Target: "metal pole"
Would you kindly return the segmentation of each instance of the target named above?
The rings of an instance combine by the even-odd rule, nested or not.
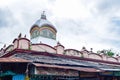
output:
[[[80,71],[78,71],[79,80],[81,80],[80,73]]]

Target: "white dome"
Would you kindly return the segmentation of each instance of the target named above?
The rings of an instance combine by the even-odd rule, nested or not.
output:
[[[41,18],[34,23],[33,26],[36,26],[41,27],[45,25],[46,25],[53,28],[57,33],[57,30],[56,29],[53,25],[53,24],[46,19],[46,14],[45,16],[44,11],[42,15],[41,13]]]
[[[43,15],[42,13],[41,18],[36,21],[33,25],[30,30],[31,38],[31,42],[35,44],[36,43],[40,43],[41,42],[45,44],[47,44],[53,47],[57,45],[56,36],[57,31],[55,27],[53,26],[51,22],[49,22],[46,18],[46,16],[43,11]],[[36,26],[40,28],[33,29],[35,26],[36,28]],[[36,30],[37,29],[39,30]]]
[[[36,21],[34,25],[36,25],[40,27],[42,27],[44,25],[48,25],[54,27],[51,22],[50,22],[46,19],[40,19]]]

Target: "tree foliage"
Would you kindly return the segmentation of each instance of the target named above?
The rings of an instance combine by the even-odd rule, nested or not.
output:
[[[110,49],[109,50],[103,49],[104,50],[99,51],[101,50],[97,51],[97,53],[103,53],[107,55],[112,57],[112,55],[113,57],[115,53]]]

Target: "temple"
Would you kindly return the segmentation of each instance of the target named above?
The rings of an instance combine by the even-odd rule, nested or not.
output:
[[[73,49],[66,49],[65,46],[60,43],[61,42],[56,41],[57,31],[57,27],[55,26],[49,21],[48,20],[45,14],[45,12],[44,11],[41,15],[40,19],[39,19],[31,26],[30,31],[30,39],[27,38],[26,35],[24,36],[23,37],[21,33],[16,39],[14,39],[10,46],[4,46],[0,51],[0,80],[120,80],[120,56],[110,57],[103,53],[102,52],[98,54],[93,52],[91,48],[91,50],[87,50],[84,46],[83,48],[79,50]]]

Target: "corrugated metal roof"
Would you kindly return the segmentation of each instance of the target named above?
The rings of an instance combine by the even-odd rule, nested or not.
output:
[[[79,71],[90,72],[103,72],[103,70],[92,68],[79,67],[64,66],[54,65],[44,64],[36,63],[32,63],[37,67],[44,67],[57,68],[66,69],[70,69]]]
[[[4,58],[0,58],[0,62],[31,62],[29,61],[24,59],[18,58],[13,58],[8,57]]]
[[[71,65],[84,66],[92,66],[88,64],[89,63],[79,61],[78,59],[78,61],[71,59],[67,59],[55,57],[44,56],[40,55],[42,56],[34,55],[35,56],[28,54],[30,55],[24,54],[25,55],[20,54],[17,54],[13,56],[16,57],[20,57],[24,59],[33,61],[34,62],[46,63],[51,64],[56,64],[67,65]]]
[[[22,55],[24,54],[15,54],[14,57],[18,57],[28,60],[35,62],[47,64],[58,65],[65,66],[65,65],[69,67],[84,67],[82,66],[87,67],[89,67],[90,70],[90,68],[93,69],[91,68],[98,69],[106,71],[115,71],[120,69],[120,65],[102,63],[89,61],[79,60],[75,59],[71,59],[58,57],[52,56],[54,57],[51,56],[37,55],[28,54],[30,55],[26,54]],[[79,68],[75,68],[78,69],[79,71]],[[86,68],[85,68],[86,70],[88,69]]]

